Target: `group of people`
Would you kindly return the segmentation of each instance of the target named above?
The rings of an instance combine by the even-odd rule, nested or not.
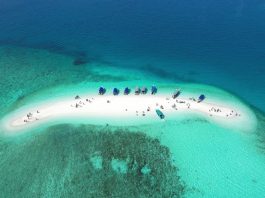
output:
[[[33,113],[29,112],[26,116],[27,118],[23,120],[25,123],[29,122],[33,120],[38,120],[38,118],[33,116]],[[38,115],[40,113],[38,109],[36,112]]]
[[[75,100],[79,100],[79,102],[76,102],[75,105],[71,105],[71,107],[79,108],[84,106],[85,104],[85,102],[81,101],[81,97],[77,95],[76,97],[75,95]],[[93,103],[92,102],[94,99],[95,98],[89,99],[88,98],[84,100],[89,103]]]

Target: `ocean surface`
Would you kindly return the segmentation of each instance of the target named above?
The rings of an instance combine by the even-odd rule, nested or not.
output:
[[[133,127],[114,127],[109,129],[105,127],[65,123],[36,129],[22,135],[9,137],[0,128],[0,197],[223,197],[265,197],[265,77],[265,2],[260,0],[209,1],[179,0],[150,1],[130,0],[119,1],[109,0],[45,0],[1,0],[0,8],[0,118],[17,109],[32,102],[62,96],[67,93],[90,91],[101,85],[108,87],[116,86],[155,84],[171,88],[175,84],[188,90],[211,92],[217,97],[241,103],[252,110],[256,115],[258,122],[256,130],[248,134],[223,128],[198,118],[186,118],[181,121]],[[143,169],[139,172],[134,169],[136,161],[127,160],[134,158]],[[142,170],[155,170],[152,177],[144,174]]]

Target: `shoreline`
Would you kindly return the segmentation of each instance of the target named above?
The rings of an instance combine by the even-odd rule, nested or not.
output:
[[[213,100],[207,98],[206,100],[199,103],[193,98],[180,96],[175,99],[173,99],[170,93],[159,93],[155,95],[145,94],[135,95],[132,93],[129,95],[124,95],[120,94],[116,96],[110,94],[100,95],[91,94],[83,95],[79,98],[65,96],[65,98],[61,98],[56,100],[52,99],[47,100],[36,103],[33,106],[19,109],[18,111],[12,112],[3,119],[0,125],[10,133],[14,132],[14,133],[43,125],[55,121],[62,122],[66,121],[70,123],[80,122],[86,124],[125,126],[134,126],[144,124],[149,124],[162,121],[155,112],[158,108],[165,116],[165,120],[177,120],[184,116],[194,115],[199,116],[211,122],[233,129],[239,129],[245,131],[249,131],[254,128],[252,121],[244,110],[237,106],[232,106],[220,101],[216,102]]]

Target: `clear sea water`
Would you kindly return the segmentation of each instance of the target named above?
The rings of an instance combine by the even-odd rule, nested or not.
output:
[[[150,1],[130,0],[119,1],[109,0],[45,0],[1,0],[0,8],[0,116],[36,100],[46,99],[55,96],[62,96],[67,92],[72,92],[76,84],[76,92],[80,92],[103,84],[110,87],[114,85],[155,83],[165,86],[185,84],[190,91],[195,84],[208,84],[215,87],[209,88],[199,85],[195,89],[213,89],[221,99],[224,92],[217,92],[215,86],[229,92],[232,100],[236,97],[255,112],[258,120],[258,129],[250,134],[231,131],[196,118],[187,118],[186,121],[168,122],[158,125],[152,125],[109,130],[96,126],[57,125],[48,129],[44,127],[18,137],[0,136],[0,197],[134,197],[179,197],[264,197],[265,175],[265,87],[265,2],[260,0],[209,1],[179,0]],[[120,148],[113,149],[113,157],[125,160],[125,155],[137,157],[138,163],[155,160],[157,169],[152,178],[139,179],[133,171],[127,174],[110,170],[104,166],[101,170],[94,170],[90,159],[107,159],[113,162],[103,147],[109,144],[109,137],[126,151],[126,155],[117,152]],[[157,162],[159,152],[167,152],[166,148],[170,152],[177,170],[177,176],[170,163]],[[132,143],[120,144],[128,138],[139,143],[139,148],[135,148]],[[126,132],[122,135],[118,132],[111,133],[116,130]],[[159,146],[155,141],[149,138],[158,138]],[[96,141],[95,145],[89,146],[91,141]],[[155,178],[160,176],[161,180],[156,182]],[[149,153],[144,151],[148,148],[152,148]],[[162,156],[165,161],[171,157]],[[181,185],[174,184],[181,181]]]

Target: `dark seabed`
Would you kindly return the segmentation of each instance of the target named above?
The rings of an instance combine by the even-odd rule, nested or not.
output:
[[[0,173],[2,179],[0,185],[2,194],[6,197],[28,197],[30,193],[36,197],[105,197],[180,197],[184,192],[185,187],[178,175],[177,169],[172,163],[169,149],[167,147],[160,145],[159,140],[150,138],[140,132],[134,132],[119,130],[113,131],[100,127],[86,126],[74,127],[70,125],[58,125],[36,134],[28,136],[9,142],[1,141],[1,150],[8,156],[1,167],[2,171]],[[29,152],[28,156],[22,155]]]

